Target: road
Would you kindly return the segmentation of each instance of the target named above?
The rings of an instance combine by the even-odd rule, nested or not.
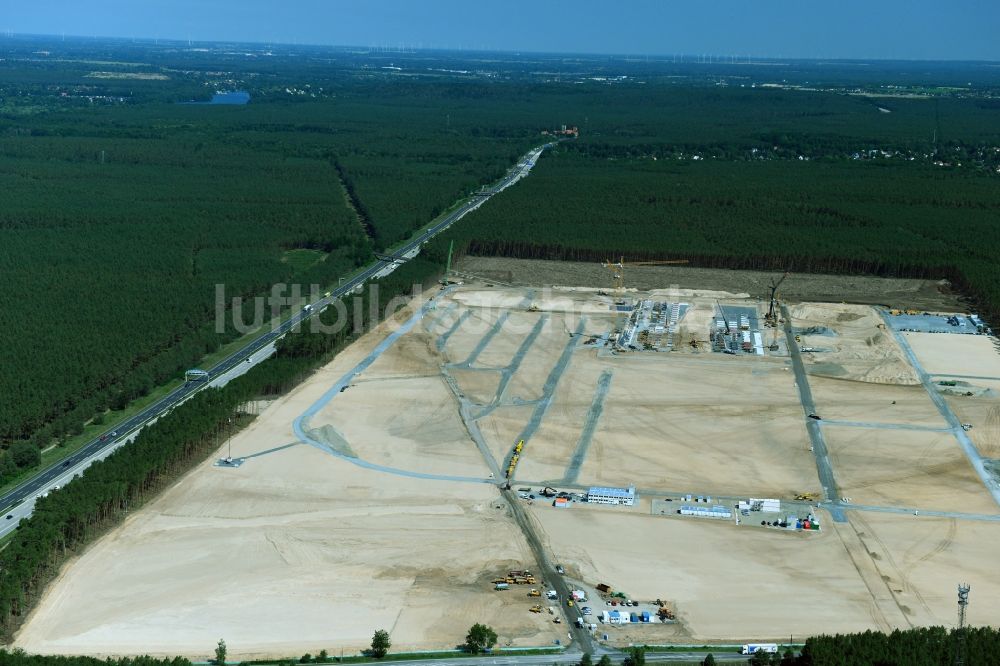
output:
[[[390,255],[373,262],[357,275],[331,291],[329,295],[309,305],[266,333],[238,349],[209,369],[207,381],[186,383],[88,443],[68,458],[40,471],[1,497],[0,504],[12,518],[0,522],[0,537],[14,529],[19,519],[30,515],[36,497],[71,479],[95,461],[101,459],[118,447],[130,441],[141,429],[222,377],[238,373],[240,364],[245,364],[248,369],[267,358],[276,341],[333,302],[400,262],[403,257],[412,256],[422,245],[483,204],[493,196],[527,176],[542,152],[555,144],[549,143],[530,151],[496,184],[475,194],[446,216]]]
[[[786,306],[782,305],[781,310],[784,321],[784,330],[802,406],[805,413],[805,425],[811,441],[812,448],[816,462],[818,475],[827,501],[822,505],[829,510],[833,519],[838,522],[846,521],[843,511],[839,506],[841,499],[830,461],[824,437],[818,420],[809,417],[810,414],[817,414],[801,355],[791,324],[790,314]]]
[[[592,640],[590,634],[586,629],[577,627],[574,622],[577,617],[581,617],[576,605],[571,608],[566,605],[569,599],[571,590],[564,577],[555,570],[555,566],[551,563],[530,519],[519,499],[514,491],[501,486],[501,492],[510,507],[514,519],[522,531],[539,567],[539,571],[534,572],[539,580],[544,581],[545,589],[553,589],[559,594],[559,603],[565,619],[564,625],[575,646],[579,649],[594,654],[596,646],[598,652],[606,652],[606,648],[595,644]]]
[[[509,653],[497,655],[470,656],[441,659],[421,660],[417,662],[410,660],[385,660],[378,663],[388,666],[411,666],[415,663],[424,666],[540,666],[578,664],[582,656],[580,651],[566,651],[558,654],[540,655],[536,654],[520,655]],[[673,662],[701,662],[707,653],[703,651],[691,652],[673,651],[671,652],[647,652],[645,656],[646,662],[668,663]],[[716,662],[735,662],[746,663],[748,657],[732,652],[714,652]],[[613,659],[614,664],[620,663],[621,658]]]

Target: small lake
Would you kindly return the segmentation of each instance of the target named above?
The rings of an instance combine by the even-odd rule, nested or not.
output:
[[[192,105],[246,105],[250,100],[250,93],[243,91],[235,91],[231,92],[218,92],[214,94],[211,100],[202,102],[180,102],[181,104]]]

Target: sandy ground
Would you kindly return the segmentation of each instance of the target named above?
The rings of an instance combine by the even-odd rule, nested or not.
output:
[[[947,519],[853,512],[847,525],[827,521],[823,532],[804,535],[675,518],[650,518],[622,508],[560,510],[538,506],[532,509],[554,552],[572,576],[595,583],[603,581],[637,599],[667,599],[679,609],[679,626],[645,625],[624,628],[601,628],[614,644],[625,645],[636,642],[776,640],[819,633],[884,630],[926,625],[955,625],[955,585],[961,578],[989,600],[1000,586],[992,570],[992,554],[1000,541],[1000,524]],[[986,603],[976,606],[972,624],[995,626],[1000,620],[1000,607]]]
[[[932,374],[967,375],[1000,378],[1000,356],[995,345],[997,341],[991,337],[976,335],[945,334],[904,332],[905,336],[925,371]]]
[[[931,427],[947,427],[946,423],[922,385],[912,385],[874,384],[866,382],[810,376],[809,383],[817,409],[826,421],[833,420],[873,423],[901,423]]]
[[[547,619],[527,612],[530,600],[522,592],[494,593],[486,581],[508,567],[532,567],[530,553],[493,487],[417,480],[365,470],[303,444],[248,461],[239,469],[219,469],[206,462],[66,567],[16,639],[16,645],[32,652],[72,654],[185,654],[205,659],[220,636],[226,639],[231,656],[289,655],[345,648],[350,652],[366,647],[375,628],[389,629],[395,649],[430,649],[457,645],[472,621],[484,621],[514,645],[543,645],[564,634]],[[293,441],[290,422],[382,337],[367,336],[287,396],[273,403],[251,427],[233,439],[233,456],[245,456]],[[433,431],[390,440],[404,448],[436,438]],[[396,463],[418,465],[424,454],[400,449]],[[448,414],[437,427],[451,432],[454,416]],[[367,413],[363,421],[386,422]],[[474,543],[489,543],[489,548],[469,548]],[[467,464],[462,456],[451,471]]]
[[[568,572],[585,580],[604,582],[634,598],[645,600],[660,598],[670,600],[678,610],[684,639],[689,641],[786,639],[789,634],[804,636],[817,632],[855,631],[871,628],[869,593],[832,532],[802,534],[739,527],[714,522],[642,516],[628,510],[580,508],[565,510],[538,506],[532,513],[542,526],[555,556],[569,567]],[[609,632],[616,641],[621,641],[616,629]]]
[[[1000,386],[993,386],[995,393],[991,396],[957,396],[945,398],[961,422],[972,424],[973,428],[967,433],[977,447],[981,455],[988,458],[1000,459],[1000,396]],[[980,386],[988,383],[982,382],[974,382]]]
[[[860,504],[992,514],[1000,510],[982,484],[954,436],[948,433],[842,427],[824,427],[824,434],[841,494]]]
[[[566,635],[546,615],[531,615],[525,591],[494,593],[487,582],[508,567],[532,567],[531,555],[495,489],[483,483],[431,481],[366,469],[304,444],[249,459],[239,469],[219,469],[206,462],[67,566],[16,639],[28,651],[90,654],[179,653],[205,659],[221,636],[237,657],[362,649],[378,627],[390,630],[395,650],[447,648],[459,643],[471,621],[484,621],[514,645],[543,645]],[[311,424],[344,454],[407,471],[487,479],[490,470],[458,408],[472,414],[486,450],[501,464],[534,415],[545,410],[526,446],[512,485],[542,481],[559,486],[577,449],[600,377],[609,372],[612,380],[577,482],[726,496],[788,496],[820,487],[788,358],[732,356],[685,349],[683,353],[607,353],[584,342],[613,328],[615,316],[597,290],[491,289],[469,286],[458,289],[315,415]],[[585,583],[607,582],[642,599],[669,598],[681,613],[679,625],[614,630],[618,642],[675,640],[740,640],[950,622],[956,575],[994,594],[990,573],[1000,541],[1000,524],[849,512],[850,520],[809,535],[650,515],[641,509],[578,506],[558,511],[536,502],[531,510],[545,532],[552,555]],[[803,334],[803,345],[830,348],[807,359],[813,391],[826,419],[937,427],[944,424],[872,308],[861,306],[805,303],[792,308],[795,327],[828,327],[829,334]],[[860,427],[823,425],[842,492],[859,503],[990,513],[998,512],[949,433]],[[273,403],[233,443],[234,456],[248,456],[296,441],[290,424],[387,335],[384,327],[363,337],[294,391]],[[981,338],[938,334],[921,337],[919,354],[935,371],[998,376]],[[1000,389],[983,380],[983,392],[947,398],[975,427],[971,433],[981,449],[1000,450]],[[704,328],[716,297],[752,305],[723,280],[683,293],[691,305],[691,332]],[[545,323],[515,372],[512,359],[539,321]],[[493,325],[505,322],[468,368],[465,364]],[[564,373],[552,372],[567,346],[575,347]],[[1000,611],[983,604],[981,622],[998,622]],[[497,395],[504,367],[513,372],[504,393]],[[466,316],[444,345],[439,338]],[[583,337],[570,337],[583,320]]]
[[[1000,594],[1000,581],[995,574],[995,554],[1000,541],[1000,524],[929,517],[906,517],[869,513],[851,513],[850,528],[857,534],[879,575],[877,580],[869,580],[875,596],[881,599],[886,615],[891,615],[891,606],[897,606],[900,612],[897,616],[914,625],[941,625],[952,628],[956,622],[956,587],[958,583],[970,583],[974,595],[988,601],[977,605],[974,596],[968,612],[968,623],[977,626],[997,626],[1000,622],[1000,605],[988,602]],[[850,544],[850,537],[845,536],[845,541]],[[880,580],[885,588],[877,587]]]
[[[812,348],[823,351],[802,354],[809,375],[821,376],[883,384],[917,385],[920,380],[893,335],[885,330],[883,320],[873,308],[864,305],[804,303],[789,307],[793,327],[800,335],[802,348]],[[827,334],[808,334],[811,329],[828,330]]]
[[[560,480],[573,454],[601,372],[612,370],[612,383],[586,459],[580,471],[579,483],[590,485],[625,485],[697,493],[787,497],[819,486],[793,378],[784,361],[736,358],[718,354],[692,360],[656,355],[599,358],[595,351],[580,351],[557,390],[554,405],[530,445],[531,453],[519,468],[518,478],[537,480]]]
[[[793,273],[780,285],[779,296],[796,301],[823,301],[889,305],[893,307],[946,312],[964,311],[968,308],[944,281]],[[519,285],[577,285],[611,289],[611,273],[599,263],[517,259],[497,257],[464,257],[458,263],[459,270]],[[660,289],[671,285],[698,290],[714,290],[737,293],[746,292],[755,298],[769,298],[771,281],[780,279],[781,272],[764,272],[741,270],[695,268],[688,266],[647,266],[627,268],[626,286],[642,289]]]

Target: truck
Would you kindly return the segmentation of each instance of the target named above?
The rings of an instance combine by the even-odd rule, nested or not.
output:
[[[746,644],[742,645],[741,655],[752,655],[758,652],[762,652],[774,654],[778,652],[778,645],[773,643],[771,644]]]
[[[509,584],[507,583],[496,583],[495,586],[495,590],[498,591],[508,590],[509,588]]]

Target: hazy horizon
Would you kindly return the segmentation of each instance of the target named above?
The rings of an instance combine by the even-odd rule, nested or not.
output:
[[[224,42],[396,49],[610,55],[664,57],[680,56],[730,59],[968,61],[1000,61],[1000,43],[991,32],[1000,22],[1000,6],[974,0],[958,0],[947,5],[929,0],[885,0],[876,5],[858,0],[846,0],[836,6],[808,6],[792,0],[780,0],[753,6],[731,0],[711,4],[635,0],[618,8],[595,0],[555,0],[545,3],[511,0],[501,10],[450,0],[416,3],[399,0],[299,0],[292,9],[264,0],[151,0],[139,3],[122,0],[41,0],[35,3],[8,7],[0,24],[4,35],[66,36],[210,43]]]

